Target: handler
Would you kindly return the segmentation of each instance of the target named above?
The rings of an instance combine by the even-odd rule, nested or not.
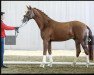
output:
[[[1,13],[1,45],[0,54],[1,52],[0,56],[1,54],[0,58],[1,62],[0,60],[0,67],[4,68],[8,68],[3,64],[4,54],[4,38],[6,37],[5,33],[5,30],[18,30],[20,28],[18,27],[7,26],[6,23],[5,25],[3,21],[4,17],[3,15],[6,13],[2,12]]]

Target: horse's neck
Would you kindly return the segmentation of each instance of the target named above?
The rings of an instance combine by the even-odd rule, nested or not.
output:
[[[34,11],[34,12],[36,16],[34,19],[35,20],[37,24],[40,29],[40,30],[44,30],[44,28],[45,28],[49,25],[50,25],[49,21],[50,22],[51,20],[51,24],[54,23],[55,21],[50,18],[51,17],[46,16],[39,11],[38,12],[35,8]]]
[[[40,30],[42,30],[44,26],[43,22],[42,21],[42,20],[37,17],[33,19],[36,21],[36,22]]]
[[[52,19],[50,17],[47,24],[47,21],[44,21],[37,17],[33,19],[36,21],[36,22],[38,26],[41,31],[45,29],[43,28],[49,27],[47,26],[55,25],[53,24],[58,22]]]

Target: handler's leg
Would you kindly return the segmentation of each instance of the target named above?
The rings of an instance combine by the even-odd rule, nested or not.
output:
[[[0,56],[1,54],[0,59],[1,59],[0,63],[0,67],[4,66],[3,65],[4,53],[4,38],[1,38],[1,49],[0,50],[1,50],[0,54],[1,52]]]

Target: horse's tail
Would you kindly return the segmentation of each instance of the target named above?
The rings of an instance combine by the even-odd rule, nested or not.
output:
[[[89,55],[89,59],[92,60],[93,60],[94,56],[93,58],[93,42],[94,42],[91,29],[87,26],[87,28],[89,31],[88,39],[88,43]]]

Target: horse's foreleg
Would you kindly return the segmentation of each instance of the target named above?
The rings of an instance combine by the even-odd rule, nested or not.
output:
[[[46,61],[46,55],[48,47],[48,41],[44,40],[46,41],[43,41],[43,48],[44,46],[43,53],[43,59],[41,65],[39,66],[44,68]]]
[[[52,56],[51,45],[51,41],[49,41],[48,47],[48,51],[49,55],[48,56],[50,63],[49,62],[48,66],[52,67],[52,63],[53,61]]]
[[[43,68],[45,67],[46,59],[46,55],[43,55],[43,59],[41,65],[40,63],[40,67],[44,67]]]

